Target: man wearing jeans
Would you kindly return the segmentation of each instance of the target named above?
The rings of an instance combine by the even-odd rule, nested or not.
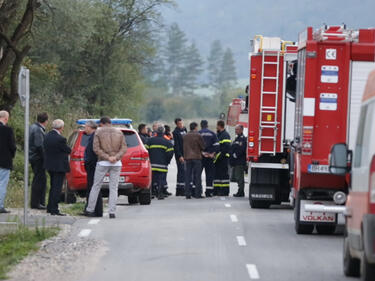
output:
[[[15,155],[16,151],[16,147],[14,135],[13,130],[9,127],[7,125],[9,118],[9,113],[6,111],[0,111],[0,156],[1,154],[0,161],[0,213],[10,213],[4,207],[4,203],[6,195],[10,174],[10,170],[12,169],[13,159]]]
[[[118,186],[122,163],[121,161],[122,157],[127,151],[127,146],[125,142],[125,138],[121,130],[112,127],[111,120],[107,117],[102,117],[100,121],[101,127],[95,133],[93,146],[95,154],[98,156],[98,160],[95,171],[94,183],[90,192],[88,205],[86,209],[86,215],[91,217],[96,216],[94,212],[99,192],[103,184],[103,180],[107,173],[109,174],[109,218],[115,218],[116,205],[118,194]]]
[[[194,122],[190,124],[190,131],[183,138],[183,144],[184,158],[186,167],[185,180],[185,193],[186,199],[191,199],[191,184],[192,182],[196,185],[194,197],[197,198],[202,198],[201,170],[202,164],[202,153],[205,147],[203,138],[198,132],[198,124]]]

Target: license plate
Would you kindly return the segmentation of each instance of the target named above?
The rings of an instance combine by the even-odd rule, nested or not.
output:
[[[301,200],[300,217],[300,221],[309,222],[320,223],[318,222],[329,223],[336,223],[336,214],[332,213],[310,212],[306,212],[304,206],[307,204],[316,204],[330,206],[335,205],[335,203],[331,201],[321,201],[305,200]]]
[[[329,170],[329,166],[327,165],[315,165],[311,164],[309,165],[308,166],[308,172],[311,173],[330,174]]]
[[[120,176],[119,181],[120,183],[124,183],[125,181],[125,177],[124,176]],[[103,180],[104,183],[109,183],[109,176],[105,176]]]

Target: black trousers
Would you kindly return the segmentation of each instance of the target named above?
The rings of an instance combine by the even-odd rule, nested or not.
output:
[[[58,205],[60,198],[62,190],[62,186],[65,178],[65,173],[63,172],[56,172],[48,171],[50,176],[50,186],[51,184],[50,190],[48,203],[47,208],[47,212],[51,213],[55,213],[59,212]]]
[[[202,173],[204,169],[205,170],[206,182],[206,194],[212,194],[213,190],[213,184],[215,172],[215,167],[212,158],[203,157],[202,162]]]
[[[157,194],[154,194],[160,196],[163,194],[164,188],[164,181],[166,173],[162,172],[154,171],[152,173],[152,186],[154,187]]]
[[[176,160],[177,166],[177,177],[176,192],[176,196],[184,196],[185,188],[185,164],[180,162],[177,158]]]
[[[46,172],[43,166],[43,160],[33,160],[35,161],[30,161],[34,176],[32,181],[31,192],[31,203],[30,201],[31,208],[37,208],[41,205],[45,205],[46,190],[47,182],[46,176]]]
[[[201,160],[186,160],[185,165],[186,165],[185,184],[185,196],[189,196],[194,195],[192,196],[198,197],[202,195],[201,174],[202,164]],[[195,190],[194,194],[192,194],[192,182],[195,186]]]
[[[85,163],[85,168],[87,175],[87,182],[86,199],[86,203],[84,211],[85,210],[86,210],[88,203],[90,192],[94,182],[96,163],[89,164]],[[99,191],[97,201],[94,212],[96,216],[101,217],[103,216],[103,199],[101,191]]]
[[[230,184],[229,171],[228,162],[229,162],[227,158],[225,158],[220,160],[215,163],[215,175],[213,184],[214,188],[214,195],[223,196],[228,196],[230,192]]]

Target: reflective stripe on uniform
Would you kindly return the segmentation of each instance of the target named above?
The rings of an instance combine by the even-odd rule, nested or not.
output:
[[[153,168],[153,166],[151,170],[157,172],[163,172],[167,173],[169,171],[167,169],[157,168]]]
[[[213,186],[206,186],[206,190],[212,190],[213,188]]]
[[[174,151],[174,148],[173,147],[168,149],[167,148],[166,152]]]
[[[148,149],[152,149],[159,148],[167,150],[168,149],[167,146],[161,145],[152,145],[148,147],[150,148]]]
[[[230,157],[230,154],[228,153],[227,152],[225,156],[227,157]]]
[[[214,183],[213,186],[216,187],[228,187],[231,185],[229,184],[224,184]]]
[[[216,163],[221,154],[221,152],[218,153],[218,155],[217,153],[213,162]]]
[[[224,139],[219,142],[220,144],[225,143],[231,143],[231,140],[229,139]]]

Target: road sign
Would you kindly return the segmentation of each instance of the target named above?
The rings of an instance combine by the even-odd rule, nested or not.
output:
[[[26,67],[21,67],[19,74],[18,92],[22,106],[25,108],[25,113],[24,136],[24,214],[23,221],[25,226],[27,224],[28,208],[28,194],[29,162],[29,97],[30,93],[29,78],[29,69],[25,68]]]

